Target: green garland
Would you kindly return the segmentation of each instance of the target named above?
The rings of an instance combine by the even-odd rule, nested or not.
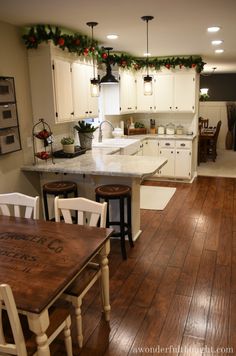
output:
[[[139,70],[146,67],[147,63],[145,59],[136,58],[126,54],[110,54],[108,59],[108,54],[104,48],[98,46],[98,42],[96,40],[91,47],[91,39],[87,36],[76,33],[63,33],[61,29],[57,26],[45,25],[36,25],[29,28],[27,33],[22,36],[27,49],[37,49],[40,43],[52,40],[54,45],[58,46],[63,50],[67,49],[70,52],[85,56],[91,56],[96,55],[97,61],[100,63],[105,63],[109,60],[110,64],[115,65],[115,64],[122,68],[129,69]],[[205,64],[200,56],[187,56],[178,57],[172,56],[174,57],[166,57],[152,58],[148,59],[148,63],[149,67],[159,71],[162,66],[168,69],[179,67],[181,69],[182,67],[191,68],[195,68],[199,74],[203,69]]]

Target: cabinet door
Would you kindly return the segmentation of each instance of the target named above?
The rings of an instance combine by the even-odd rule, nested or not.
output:
[[[127,70],[128,71],[122,71],[120,74],[120,101],[121,113],[125,113],[134,112],[136,109],[136,82],[135,77],[133,73]]]
[[[157,158],[158,152],[158,141],[156,140],[144,140],[143,143],[143,155],[150,156],[156,156]]]
[[[191,161],[192,157],[191,154],[191,150],[185,149],[176,149],[175,166],[175,176],[179,178],[185,178],[190,179],[191,177]]]
[[[195,78],[193,74],[175,74],[174,79],[174,111],[189,112],[195,112],[195,101],[196,89]]]
[[[55,92],[56,116],[56,121],[59,122],[74,121],[73,112],[73,102],[72,87],[71,66],[70,62],[63,60],[59,59],[55,59],[53,64],[55,65],[53,67]]]
[[[159,155],[162,157],[164,157],[168,160],[166,164],[160,169],[159,174],[162,177],[174,177],[175,175],[175,149],[163,148],[162,147],[159,151]]]
[[[136,81],[137,89],[136,87],[137,97],[137,111],[140,112],[153,112],[155,108],[154,107],[155,103],[154,102],[155,88],[154,90],[155,84],[155,80],[153,77],[153,95],[144,95],[144,83],[143,79],[146,74],[141,73],[137,73],[136,77]]]
[[[167,74],[169,75],[157,75],[156,81],[155,96],[155,101],[156,111],[159,112],[165,112],[172,111],[173,109],[173,84],[174,79],[172,74]]]
[[[73,92],[74,108],[74,112],[75,118],[98,117],[98,97],[91,97],[90,90],[90,80],[93,75],[92,70],[92,66],[85,64],[77,63],[73,63],[72,68],[72,78]]]

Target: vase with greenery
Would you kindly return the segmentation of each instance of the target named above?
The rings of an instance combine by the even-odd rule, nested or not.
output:
[[[75,125],[74,128],[78,132],[80,143],[81,148],[84,149],[88,149],[88,150],[92,148],[92,140],[94,137],[93,133],[97,128],[92,125],[92,124],[84,122],[85,121],[78,121],[78,125]]]
[[[63,151],[66,153],[74,153],[75,148],[74,143],[74,138],[70,137],[64,137],[61,139],[61,143],[63,147]]]

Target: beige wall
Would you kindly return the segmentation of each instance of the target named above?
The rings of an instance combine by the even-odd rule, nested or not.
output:
[[[18,28],[8,24],[0,22],[0,41],[1,45],[0,66],[0,76],[13,76],[15,79],[16,97],[19,123],[22,147],[22,150],[4,155],[0,155],[0,193],[18,191],[26,194],[35,195],[38,193],[38,177],[33,175],[32,175],[30,180],[20,169],[23,164],[32,162],[33,154],[32,148],[27,147],[27,137],[31,137],[32,125],[32,112],[30,100],[29,79],[27,57],[27,51],[21,39],[20,31]]]

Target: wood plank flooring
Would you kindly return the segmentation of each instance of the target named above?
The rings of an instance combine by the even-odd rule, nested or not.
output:
[[[191,184],[148,181],[144,184],[153,185],[173,186],[177,188],[175,195],[164,211],[141,210],[142,234],[131,250],[127,244],[128,258],[126,262],[122,260],[118,241],[112,241],[110,259],[110,289],[112,310],[110,325],[105,322],[101,315],[100,299],[97,286],[84,298],[83,313],[84,347],[80,351],[74,343],[74,355],[93,356],[113,356],[162,354],[169,355],[217,355],[236,355],[236,179],[228,178],[199,177]],[[65,355],[64,346],[61,340],[52,346],[52,355]]]

